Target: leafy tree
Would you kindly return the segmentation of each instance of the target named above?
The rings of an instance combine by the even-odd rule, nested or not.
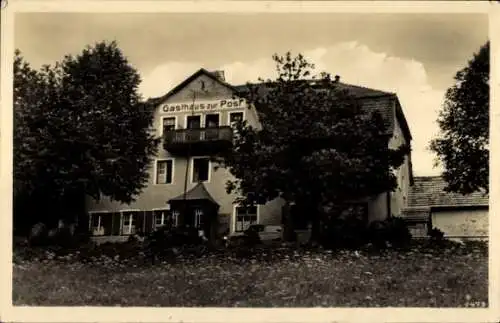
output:
[[[14,227],[19,228],[20,224],[28,224],[25,217],[29,216],[41,219],[49,213],[39,211],[46,209],[52,202],[47,193],[50,189],[51,183],[43,176],[48,172],[45,168],[51,164],[46,162],[54,155],[52,140],[48,127],[48,120],[53,117],[54,105],[60,96],[58,83],[59,71],[58,67],[52,69],[48,66],[43,66],[40,71],[33,70],[21,55],[20,51],[16,49],[14,63],[14,129],[13,140],[14,146],[13,157],[14,165],[13,169],[14,175]],[[25,215],[20,218],[19,214]]]
[[[235,141],[232,151],[222,156],[223,164],[237,180],[227,182],[227,192],[241,192],[240,203],[264,203],[281,196],[287,203],[306,205],[310,211],[307,215],[313,226],[312,239],[317,240],[325,207],[368,196],[372,196],[396,188],[396,179],[391,169],[401,165],[408,150],[406,146],[391,151],[388,147],[388,137],[384,121],[379,113],[366,113],[354,98],[340,89],[328,74],[323,73],[318,77],[310,76],[314,66],[301,55],[294,57],[288,53],[284,56],[273,55],[277,72],[276,80],[260,80],[259,84],[249,84],[246,99],[256,107],[260,126],[255,128],[243,121],[236,124]],[[289,232],[292,224],[289,216],[284,231]]]
[[[149,130],[152,124],[152,111],[141,99],[137,92],[140,78],[137,72],[128,62],[115,42],[101,42],[85,49],[77,57],[67,56],[53,67],[45,66],[39,71],[33,70],[17,51],[14,66],[15,123],[14,168],[17,204],[23,217],[43,213],[48,216],[43,219],[32,219],[48,221],[71,216],[77,205],[81,211],[85,194],[98,199],[104,196],[125,203],[131,202],[146,184],[149,164],[158,147],[158,141]],[[40,200],[47,202],[45,209],[27,210],[21,206],[32,205]]]
[[[438,162],[442,163],[445,169],[442,177],[447,183],[446,190],[466,194],[482,190],[488,193],[489,160],[489,56],[489,41],[473,56],[465,68],[457,72],[455,78],[456,84],[447,90],[444,104],[437,120],[441,131],[440,136],[432,141],[430,147],[438,156]]]

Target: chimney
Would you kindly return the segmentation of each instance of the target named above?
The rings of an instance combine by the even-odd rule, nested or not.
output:
[[[224,81],[225,81],[225,75],[223,70],[217,70],[213,72],[212,72],[219,80]]]
[[[335,83],[339,83],[340,81],[340,76],[339,75],[335,75]]]

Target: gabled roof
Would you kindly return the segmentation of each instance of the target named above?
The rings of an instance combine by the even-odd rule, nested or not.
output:
[[[199,183],[184,194],[184,193],[176,197],[169,200],[168,202],[175,202],[187,200],[190,201],[195,201],[206,200],[211,202],[216,205],[218,205],[218,204],[208,191],[203,183],[199,182],[201,183]]]
[[[340,82],[336,82],[336,84],[340,90],[348,90],[349,94],[356,98],[363,98],[378,97],[395,95],[394,93],[382,91],[365,87],[347,84]],[[235,86],[236,90],[243,92],[248,91],[248,85],[244,84],[245,85],[239,85]],[[267,83],[263,83],[259,84],[251,84],[254,85],[258,85],[265,89]],[[312,83],[319,82],[314,80],[307,80],[307,82]]]
[[[240,91],[237,88],[230,84],[224,81],[217,77],[215,73],[210,72],[203,68],[202,68],[184,80],[163,96],[155,98],[150,98],[147,102],[148,104],[155,105],[160,103],[166,100],[170,97],[182,90],[185,86],[194,80],[201,75],[205,75],[217,82],[227,87],[232,90],[236,93]]]
[[[379,110],[387,125],[392,134],[394,123],[393,125],[394,113],[402,128],[405,138],[410,141],[412,137],[398,97],[395,93],[378,90],[360,86],[348,84],[335,81],[340,90],[345,90],[351,95],[362,102],[362,105]],[[249,90],[248,85],[238,85],[234,86],[222,80],[213,73],[201,68],[163,96],[147,100],[147,105],[152,106],[159,104],[180,91],[188,84],[201,75],[205,75],[224,86],[230,89],[236,94],[243,94]],[[395,111],[389,106],[377,106],[371,107],[370,104],[375,99],[385,97],[395,99]],[[259,84],[252,84],[259,86],[259,90],[263,94],[269,90],[268,83],[261,83]],[[307,80],[307,82],[319,82],[316,80]]]
[[[488,196],[481,192],[475,192],[467,195],[463,195],[459,193],[445,192],[444,189],[446,185],[445,181],[439,176],[431,176],[427,177],[414,177],[414,184],[410,189],[408,197],[408,204],[409,208],[424,207],[465,207],[488,206]]]
[[[352,96],[360,101],[365,108],[370,109],[377,109],[387,123],[386,124],[392,133],[393,125],[394,115],[399,122],[405,137],[409,142],[412,138],[407,121],[404,115],[401,105],[397,96],[395,93],[383,91],[355,85],[348,84],[336,81],[335,83],[339,90],[347,91]],[[390,98],[395,100],[395,111],[389,106],[371,106],[370,103],[379,98]],[[258,86],[258,91],[263,95],[270,90],[269,83],[262,83],[258,84],[250,84],[253,86]],[[233,87],[241,93],[249,91],[248,85],[238,85]],[[314,83],[319,82],[316,80],[307,80],[307,82]]]

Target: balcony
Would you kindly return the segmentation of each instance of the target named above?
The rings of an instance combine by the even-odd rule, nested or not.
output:
[[[210,128],[181,129],[166,131],[164,135],[164,148],[172,154],[183,155],[191,154],[192,155],[209,155],[231,148],[233,136],[232,128],[229,126],[220,126],[222,127]]]

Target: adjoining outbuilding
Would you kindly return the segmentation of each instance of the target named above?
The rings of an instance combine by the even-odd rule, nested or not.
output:
[[[484,240],[488,239],[489,217],[489,201],[488,194],[484,192],[476,192],[466,195],[445,191],[446,184],[442,177],[438,176],[430,176],[428,177],[414,177],[414,184],[409,191],[408,200],[408,207],[403,211],[403,215],[407,220],[413,235],[419,237],[425,237],[431,228],[436,228],[442,231],[446,238],[454,240]]]

